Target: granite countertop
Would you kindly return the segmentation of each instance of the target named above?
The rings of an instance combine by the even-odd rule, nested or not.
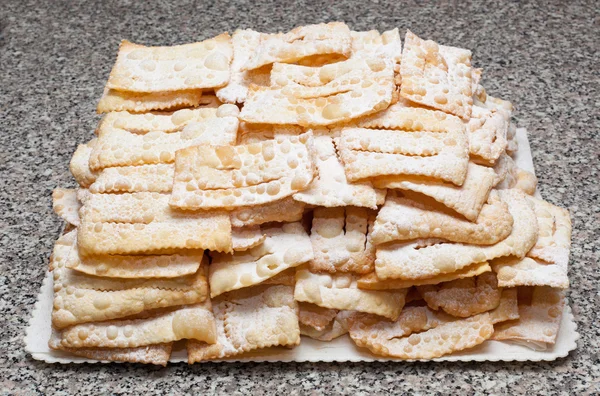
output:
[[[468,2],[445,1],[427,6],[397,1],[353,2],[349,0],[288,2],[268,5],[266,1],[220,2],[185,1],[175,4],[126,1],[91,2],[4,0],[0,9],[0,394],[20,394],[113,392],[226,392],[231,394],[382,393],[391,390],[430,393],[484,393],[539,394],[551,390],[558,393],[600,393],[600,360],[599,281],[600,198],[599,177],[600,132],[598,58],[600,33],[597,2]],[[271,364],[178,364],[163,368],[126,364],[96,365],[48,365],[34,360],[25,353],[22,339],[54,243],[63,224],[51,211],[51,191],[56,187],[75,186],[67,165],[77,145],[88,140],[99,119],[94,110],[122,39],[153,45],[191,42],[246,26],[262,31],[287,30],[298,25],[332,20],[346,21],[354,30],[408,28],[421,36],[443,43],[473,49],[475,66],[484,67],[484,84],[490,94],[511,100],[518,107],[517,123],[528,128],[541,192],[546,199],[572,211],[573,241],[569,273],[572,286],[568,294],[581,337],[576,351],[560,361],[533,363],[325,363]]]

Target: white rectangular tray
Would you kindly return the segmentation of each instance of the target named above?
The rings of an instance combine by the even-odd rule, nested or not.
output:
[[[432,361],[549,361],[564,357],[577,347],[576,341],[579,336],[571,310],[567,302],[565,306],[556,344],[543,351],[537,351],[523,345],[497,341],[487,341],[472,349],[435,359]],[[366,362],[377,361],[401,361],[398,359],[377,357],[366,350],[356,347],[347,335],[329,342],[322,342],[303,336],[300,345],[294,349],[274,348],[252,352],[243,356],[221,360],[233,362],[325,362],[362,361]],[[52,363],[90,363],[107,362],[78,357],[62,352],[52,350],[47,346],[51,333],[51,315],[53,300],[52,275],[48,272],[44,280],[24,338],[26,349],[34,359]],[[526,130],[520,127],[516,132],[519,148],[515,161],[519,167],[533,172],[534,168]],[[175,348],[171,356],[170,362],[184,362],[188,360],[185,348]]]

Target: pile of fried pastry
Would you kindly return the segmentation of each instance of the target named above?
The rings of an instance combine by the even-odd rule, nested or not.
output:
[[[80,188],[54,190],[53,210],[68,223],[55,245],[50,264],[54,284],[51,348],[91,359],[166,364],[175,342],[186,343],[189,363],[231,357],[268,347],[298,347],[302,335],[326,342],[344,336],[375,355],[407,359],[430,359],[474,347],[489,340],[508,340],[543,349],[555,343],[564,305],[571,232],[569,212],[535,197],[536,176],[516,166],[513,157],[518,150],[512,103],[488,95],[481,84],[482,70],[471,66],[471,51],[425,40],[408,31],[402,41],[398,30],[358,32],[339,22],[298,27],[284,34],[241,30],[196,43],[166,47],[148,47],[123,41],[97,110],[104,115],[90,141],[77,147],[69,167]]]

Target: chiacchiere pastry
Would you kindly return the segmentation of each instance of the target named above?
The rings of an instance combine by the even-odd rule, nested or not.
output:
[[[342,22],[301,26],[284,33],[266,33],[245,29],[199,42],[168,47],[150,47],[123,41],[97,109],[104,115],[90,141],[80,143],[69,164],[78,189],[57,188],[52,194],[54,211],[68,224],[56,244],[49,264],[55,281],[50,348],[91,359],[167,365],[175,341],[186,340],[189,363],[261,353],[264,348],[302,348],[302,336],[326,342],[342,336],[375,355],[407,359],[432,359],[489,342],[518,342],[540,350],[555,343],[565,302],[571,231],[569,211],[533,196],[537,182],[534,175],[516,166],[511,156],[517,151],[512,103],[488,95],[481,83],[483,70],[472,66],[471,50],[441,45],[408,31],[403,41],[397,28],[386,32],[353,30]]]

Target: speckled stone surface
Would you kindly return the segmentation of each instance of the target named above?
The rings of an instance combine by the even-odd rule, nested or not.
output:
[[[90,2],[3,0],[0,7],[0,394],[129,393],[168,393],[289,394],[326,393],[375,394],[406,391],[443,394],[503,393],[558,394],[600,392],[600,359],[599,280],[600,198],[598,158],[600,154],[599,75],[598,61],[600,36],[598,2],[443,2],[425,6],[397,1],[354,2],[346,0],[268,4],[264,1],[225,2],[189,1],[181,3],[120,1]],[[197,41],[234,28],[250,27],[264,31],[288,30],[292,26],[341,19],[356,30],[408,28],[423,37],[474,50],[474,64],[485,68],[484,84],[491,94],[512,100],[518,106],[517,121],[529,131],[541,192],[547,200],[570,209],[573,223],[573,244],[569,273],[572,285],[569,295],[580,333],[579,348],[565,359],[544,363],[401,363],[227,364],[171,365],[167,369],[125,364],[101,365],[48,365],[33,360],[24,352],[22,339],[52,246],[63,224],[52,214],[50,194],[56,186],[74,186],[67,164],[77,144],[88,140],[99,118],[94,109],[115,58],[120,38],[153,45]]]

